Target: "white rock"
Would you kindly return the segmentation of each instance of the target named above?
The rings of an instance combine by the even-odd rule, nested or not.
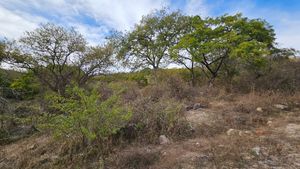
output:
[[[238,135],[241,136],[253,136],[253,132],[248,130],[242,131],[243,130],[238,130]]]
[[[159,143],[162,145],[169,144],[170,142],[170,140],[164,135],[160,135],[159,138]]]
[[[225,133],[229,136],[236,135],[238,135],[240,131],[235,129],[230,129]]]
[[[268,121],[267,124],[268,126],[272,126],[272,121]]]
[[[255,155],[259,156],[260,154],[260,147],[254,147],[253,149],[252,147],[252,152],[256,154]]]
[[[257,107],[256,110],[256,111],[261,112],[263,112],[263,109],[261,107]]]
[[[278,109],[284,110],[288,109],[288,106],[287,105],[279,104],[275,104],[274,107]]]

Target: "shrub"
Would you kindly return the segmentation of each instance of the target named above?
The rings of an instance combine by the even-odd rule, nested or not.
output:
[[[133,104],[133,114],[131,122],[131,126],[134,126],[136,133],[135,135],[142,141],[148,142],[152,143],[157,141],[158,136],[163,134],[172,137],[177,138],[181,138],[190,134],[190,129],[188,123],[184,117],[183,113],[184,111],[183,104],[179,102],[174,99],[168,98],[164,98],[164,97],[156,99],[152,99],[151,97],[139,97]]]
[[[10,88],[17,92],[17,98],[24,99],[32,99],[35,95],[39,93],[40,86],[36,79],[34,77],[32,73],[30,72],[27,73],[16,79],[10,84]]]
[[[51,105],[55,108],[64,113],[55,117],[50,125],[50,126],[54,131],[55,136],[61,136],[74,137],[78,136],[82,137],[84,141],[88,141],[89,142],[95,140],[95,139],[104,140],[108,138],[122,128],[131,117],[131,113],[128,108],[122,107],[119,101],[119,96],[115,94],[110,97],[106,100],[100,103],[97,92],[93,91],[90,94],[84,90],[77,87],[67,89],[68,98],[57,95],[48,95],[46,99],[51,100]]]

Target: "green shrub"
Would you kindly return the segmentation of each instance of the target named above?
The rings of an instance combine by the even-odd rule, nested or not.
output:
[[[119,96],[116,94],[113,95],[106,100],[101,102],[95,90],[89,93],[82,89],[77,87],[67,89],[67,94],[69,97],[65,98],[56,94],[48,95],[47,98],[50,102],[50,105],[64,113],[54,117],[50,126],[54,131],[55,136],[60,136],[73,137],[80,136],[85,139],[83,140],[92,141],[96,139],[104,140],[117,132],[121,128],[122,128],[131,117],[131,113],[128,108],[122,106],[119,101]]]
[[[17,92],[18,96],[17,97],[21,99],[32,99],[35,95],[39,93],[40,87],[39,83],[37,81],[31,72],[29,72],[16,79],[10,84],[10,88]]]

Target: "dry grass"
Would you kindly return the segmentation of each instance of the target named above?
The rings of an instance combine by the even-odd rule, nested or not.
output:
[[[186,134],[186,123],[174,123],[169,126],[158,119],[162,118],[157,113],[163,110],[168,110],[182,103],[180,99],[164,95],[160,89],[152,86],[133,94],[129,93],[127,98],[132,99],[131,95],[139,95],[134,100],[136,114],[131,124],[143,123],[145,127],[133,142],[114,146],[108,156],[101,155],[96,147],[81,147],[80,143],[65,141],[54,141],[43,135],[30,138],[1,148],[2,152],[1,157],[5,157],[6,164],[12,168],[95,168],[100,166],[107,168],[142,169],[193,168],[269,168],[273,167],[292,168],[298,168],[297,163],[300,146],[299,140],[288,136],[285,130],[289,123],[300,124],[300,92],[290,95],[282,93],[266,92],[252,92],[248,94],[232,93],[227,93],[223,90],[212,89],[213,91],[209,96],[199,95],[186,103],[198,103],[206,105],[204,109],[194,110],[194,112],[184,112],[181,108],[175,114],[177,118],[187,119],[193,125],[194,133],[187,138]],[[165,132],[167,136],[183,135],[182,139],[173,139],[170,145],[157,145],[157,137]],[[231,128],[243,131],[252,131],[251,135],[238,135],[227,136],[226,131]],[[283,104],[289,107],[286,111],[275,108],[273,104]],[[252,149],[259,146],[260,152],[258,156]],[[257,111],[257,107],[261,107],[263,111]],[[272,126],[268,125],[267,121],[272,121]],[[31,148],[32,144],[37,146]]]

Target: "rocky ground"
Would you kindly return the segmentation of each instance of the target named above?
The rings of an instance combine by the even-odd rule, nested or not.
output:
[[[182,140],[173,140],[165,136],[159,137],[157,145],[130,145],[124,148],[119,148],[110,158],[93,160],[87,168],[128,168],[175,169],[192,169],[205,168],[209,169],[218,168],[242,168],[265,169],[273,168],[280,169],[295,169],[300,168],[300,104],[296,101],[292,102],[276,102],[276,98],[270,101],[262,101],[256,100],[255,104],[249,101],[247,97],[237,98],[233,99],[223,98],[209,101],[206,105],[199,103],[194,104],[185,114],[187,119],[194,130],[194,135],[190,138]],[[33,136],[5,146],[0,147],[0,168],[53,168],[53,166],[63,161],[57,152],[63,152],[64,144],[57,145],[50,136],[43,134],[37,134]]]

